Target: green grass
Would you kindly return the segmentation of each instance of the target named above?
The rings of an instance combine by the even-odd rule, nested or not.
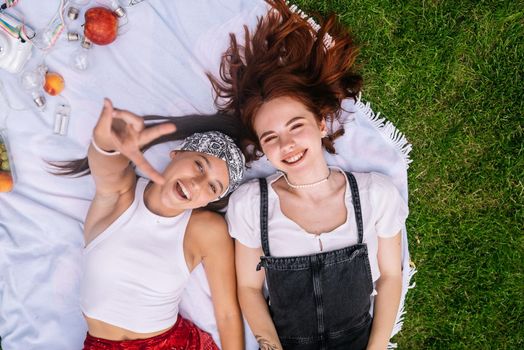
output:
[[[405,133],[413,146],[411,157],[413,161],[409,170],[410,202],[410,216],[407,223],[411,254],[418,270],[415,279],[417,286],[408,294],[406,319],[403,330],[395,339],[401,349],[524,349],[524,283],[523,278],[524,164],[523,127],[524,98],[524,3],[520,1],[447,1],[340,0],[336,1],[294,0],[307,13],[317,12],[323,15],[335,12],[355,35],[361,46],[360,62],[365,80],[363,96]]]
[[[416,288],[410,291],[407,302],[407,313],[403,331],[396,338],[400,349],[524,349],[524,287],[523,274],[524,169],[523,122],[524,100],[524,7],[523,1],[365,0],[294,0],[304,11],[325,14],[335,12],[357,37],[362,47],[360,61],[366,84],[363,96],[405,133],[413,145],[409,175],[411,213],[407,223],[412,259],[417,266]]]

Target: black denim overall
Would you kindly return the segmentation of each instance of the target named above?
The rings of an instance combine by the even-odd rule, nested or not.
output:
[[[283,257],[271,257],[268,239],[268,192],[266,179],[260,179],[261,201],[261,240],[264,253],[256,270],[264,266],[269,294],[269,306],[272,318],[281,342],[285,350],[350,349],[365,349],[368,342],[371,327],[370,306],[370,296],[373,290],[373,286],[367,250],[367,245],[363,243],[363,224],[357,183],[352,173],[347,173],[353,200],[353,205],[358,233],[358,244],[340,249],[307,256]]]

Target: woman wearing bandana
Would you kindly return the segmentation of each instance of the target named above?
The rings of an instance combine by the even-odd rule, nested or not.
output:
[[[87,321],[88,332],[83,349],[218,349],[211,336],[180,316],[178,309],[181,294],[191,272],[199,263],[203,263],[210,286],[222,349],[243,349],[243,335],[241,314],[237,303],[233,243],[227,232],[227,225],[220,214],[198,209],[225,196],[239,185],[244,172],[244,157],[231,138],[217,131],[197,133],[186,138],[181,149],[170,151],[171,161],[162,173],[156,172],[140,152],[148,144],[173,133],[177,127],[170,122],[146,128],[143,119],[127,111],[113,109],[111,102],[106,99],[88,151],[89,170],[95,182],[96,192],[85,221],[84,273],[81,292],[81,307]],[[74,161],[61,167],[69,175],[76,173]],[[140,168],[152,181],[137,176],[130,161]]]
[[[237,116],[243,123],[247,146],[244,151],[250,161],[264,155],[279,172],[267,178],[244,183],[230,198],[227,216],[230,233],[236,240],[235,249],[239,299],[242,311],[258,341],[261,349],[286,349],[307,350],[330,349],[386,349],[393,328],[401,296],[401,230],[407,215],[407,207],[389,178],[377,173],[350,173],[327,165],[323,151],[335,152],[333,141],[344,129],[332,133],[327,126],[338,118],[344,98],[356,98],[361,88],[362,78],[351,70],[357,51],[349,34],[332,17],[316,30],[304,18],[290,10],[282,0],[269,1],[274,7],[259,23],[251,35],[246,27],[244,44],[238,44],[235,36],[231,34],[231,44],[222,61],[220,79],[211,77],[221,112]]]

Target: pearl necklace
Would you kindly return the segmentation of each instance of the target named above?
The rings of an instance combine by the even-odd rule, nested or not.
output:
[[[320,180],[312,183],[306,184],[297,185],[290,183],[290,182],[287,177],[286,173],[282,172],[284,178],[288,186],[294,189],[297,189],[310,188],[321,184],[327,182],[331,174],[331,170],[329,167],[329,172],[326,178]]]

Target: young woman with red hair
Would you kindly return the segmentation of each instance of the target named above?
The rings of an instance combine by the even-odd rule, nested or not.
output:
[[[333,141],[343,130],[330,131],[340,114],[342,100],[356,97],[361,90],[362,78],[352,70],[357,50],[350,35],[332,16],[317,30],[305,19],[288,8],[283,0],[269,1],[273,8],[260,20],[252,33],[245,27],[245,45],[240,45],[234,35],[221,63],[220,79],[210,76],[221,112],[236,115],[244,124],[244,152],[250,161],[264,154],[279,172],[259,181],[255,180],[242,185],[231,197],[227,214],[230,233],[236,240],[235,250],[239,300],[244,314],[262,349],[386,349],[395,322],[401,295],[401,232],[408,210],[396,188],[386,177],[377,173],[347,173],[338,168],[328,166],[322,149],[335,153]],[[263,291],[266,284],[269,304]]]

